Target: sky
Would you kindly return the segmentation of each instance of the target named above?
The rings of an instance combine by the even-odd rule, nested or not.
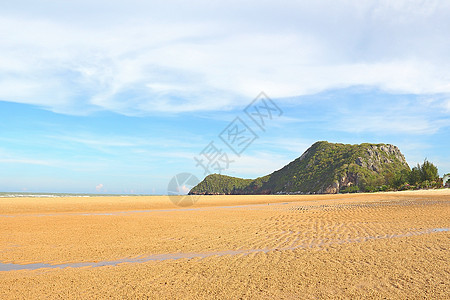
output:
[[[450,2],[446,1],[214,1],[51,1],[2,1],[0,10],[0,191],[166,194],[170,179],[180,173],[193,173],[200,181],[207,173],[198,162],[212,148],[227,166],[221,169],[221,174],[249,178],[262,176],[282,167],[299,156],[314,142],[323,140],[342,143],[390,143],[398,146],[411,166],[428,159],[438,166],[440,175],[450,172],[448,153],[450,141]],[[225,142],[236,121],[253,137],[238,151]],[[271,104],[263,128],[247,112],[262,103]]]

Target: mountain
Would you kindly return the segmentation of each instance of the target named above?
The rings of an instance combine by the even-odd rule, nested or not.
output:
[[[372,144],[366,143],[358,145],[331,143],[324,141],[320,141],[315,143],[299,157],[281,169],[270,174],[256,179],[244,179],[216,174],[209,175],[189,192],[189,194],[206,194],[210,195],[217,194],[317,194],[338,193],[344,191],[372,191],[382,186],[390,183],[397,174],[410,169],[403,155],[396,146],[388,144]]]

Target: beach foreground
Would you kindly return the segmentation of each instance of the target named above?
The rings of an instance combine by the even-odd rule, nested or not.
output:
[[[201,196],[193,207],[177,207],[166,197],[16,198],[0,198],[0,298],[148,298],[274,298],[293,299],[357,297],[362,298],[419,298],[442,299],[450,297],[448,285],[450,281],[449,255],[450,241],[450,190],[392,193],[294,196]]]

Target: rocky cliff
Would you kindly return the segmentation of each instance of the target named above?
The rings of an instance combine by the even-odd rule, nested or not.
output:
[[[216,174],[210,175],[191,190],[189,194],[315,194],[338,193],[344,191],[370,191],[386,184],[390,184],[396,174],[401,172],[409,167],[402,153],[396,146],[388,144],[370,144],[366,143],[358,145],[338,144],[321,141],[314,144],[299,157],[281,169],[266,176],[255,179],[243,179]]]

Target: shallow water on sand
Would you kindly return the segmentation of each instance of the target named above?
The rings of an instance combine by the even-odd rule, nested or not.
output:
[[[308,244],[304,244],[291,247],[276,248],[270,249],[251,249],[233,250],[199,253],[179,253],[157,254],[146,256],[142,256],[135,258],[125,258],[111,261],[91,262],[76,263],[56,264],[39,263],[27,264],[0,263],[0,271],[33,270],[48,268],[53,269],[57,268],[60,269],[69,267],[72,268],[91,267],[114,266],[125,263],[143,263],[151,261],[158,261],[184,259],[205,258],[213,256],[236,255],[246,255],[254,253],[266,253],[272,251],[282,251],[299,249],[304,248],[322,247],[336,244],[355,243],[359,243],[379,239],[388,239],[413,236],[442,232],[446,232],[450,231],[450,228],[433,228],[419,231],[411,231],[406,233],[374,236],[369,236],[343,240],[326,240],[318,241]]]

